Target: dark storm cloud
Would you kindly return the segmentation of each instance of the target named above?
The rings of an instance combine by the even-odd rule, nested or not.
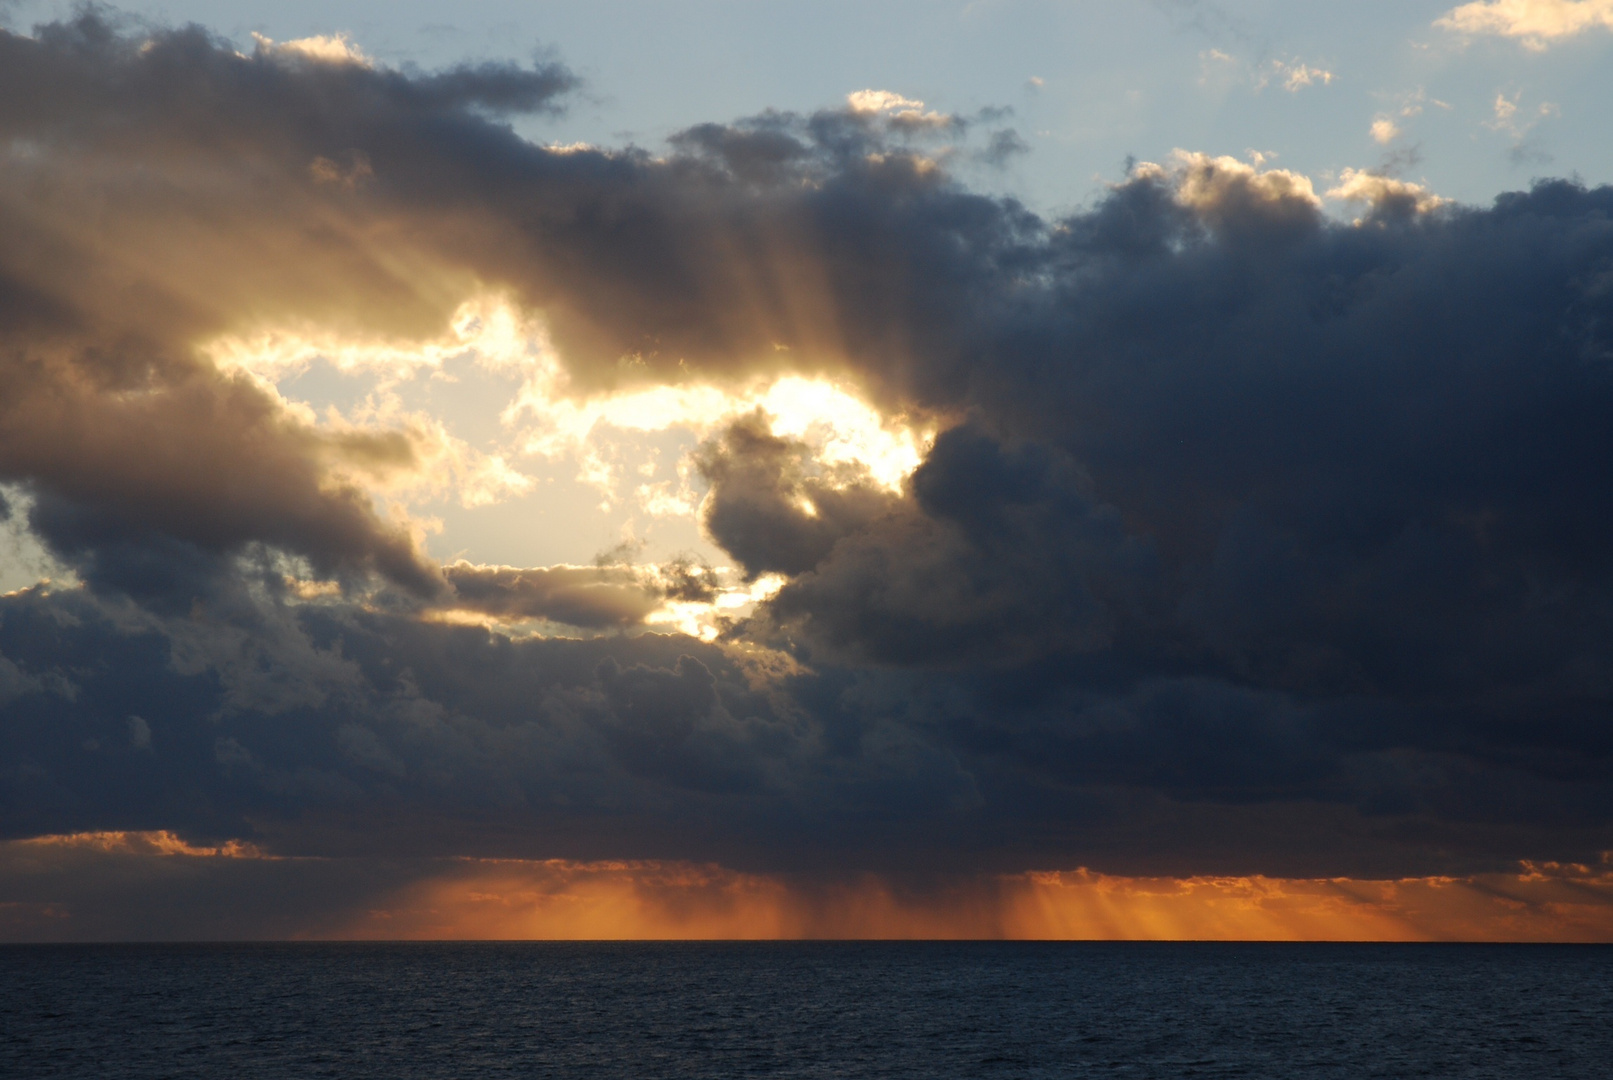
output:
[[[841,539],[891,510],[893,499],[857,474],[837,476],[834,469],[821,470],[822,475],[809,475],[810,451],[804,444],[773,436],[765,416],[761,412],[733,423],[718,438],[704,447],[698,458],[699,470],[712,486],[704,507],[704,525],[712,537],[733,555],[751,577],[768,571],[797,575],[817,565]]]
[[[824,760],[816,724],[787,688],[769,685],[747,658],[683,637],[512,640],[479,628],[450,627],[336,606],[286,609],[239,593],[165,619],[79,591],[52,594],[34,590],[3,598],[0,643],[8,701],[1,731],[0,818],[9,836],[115,829],[171,828],[193,837],[266,836],[280,853],[494,854],[725,858],[786,866],[826,861],[838,847],[836,822],[862,821],[904,831],[910,816],[967,802],[968,778],[932,745],[876,720],[863,724],[879,738],[858,755]],[[130,725],[130,715],[147,722],[141,739]],[[781,837],[795,837],[798,846],[773,850]]]
[[[377,571],[417,591],[433,592],[437,573],[421,559],[405,532],[378,521],[366,497],[355,485],[327,485],[319,462],[330,442],[290,421],[254,386],[201,374],[132,394],[78,394],[55,386],[22,388],[0,415],[0,467],[12,478],[30,480],[41,493],[29,515],[33,530],[90,582],[147,592],[130,560],[200,565],[261,541],[307,557],[320,574]],[[380,436],[361,446],[349,438],[336,452],[359,459],[408,461],[408,444]]]
[[[712,476],[708,528],[748,566],[788,567],[795,575],[751,628],[823,662],[863,661],[943,670],[1008,665],[1008,679],[961,679],[983,695],[947,721],[956,737],[1061,783],[1124,783],[1182,798],[1234,802],[1344,801],[1371,815],[1547,823],[1606,839],[1613,767],[1612,566],[1601,549],[1613,516],[1608,434],[1613,192],[1551,182],[1491,207],[1419,213],[1404,193],[1387,192],[1356,227],[1328,223],[1312,196],[1283,179],[1199,159],[1171,172],[1144,168],[1091,211],[1054,224],[1034,243],[1010,206],[968,256],[905,269],[909,309],[938,313],[902,325],[907,343],[925,361],[872,368],[920,405],[977,419],[942,435],[902,501],[808,547],[754,547],[791,509],[798,484],[757,484],[770,457]],[[717,510],[758,504],[754,491],[782,491],[743,529]],[[826,528],[811,520],[778,532],[798,545]]]
[[[413,76],[269,48],[245,56],[193,29],[136,41],[87,18],[0,41],[0,321],[0,473],[33,489],[30,527],[89,582],[88,590],[19,593],[0,601],[4,828],[11,836],[109,827],[253,836],[276,850],[708,858],[785,868],[1090,865],[1148,872],[1422,873],[1496,867],[1515,857],[1586,858],[1613,842],[1613,225],[1613,191],[1551,181],[1479,208],[1426,209],[1387,188],[1356,225],[1332,222],[1298,179],[1202,158],[1135,170],[1091,209],[1054,221],[962,188],[943,167],[969,125],[845,109],[688,128],[667,155],[531,146],[496,120],[498,110],[550,106],[571,78],[553,67]],[[820,369],[851,377],[881,404],[944,419],[950,427],[898,494],[744,418],[701,450],[707,529],[749,575],[784,574],[777,597],[715,644],[668,636],[529,641],[411,619],[407,605],[291,604],[272,572],[285,552],[338,579],[380,573],[436,604],[611,629],[638,621],[647,595],[598,572],[431,566],[327,468],[408,469],[407,440],[333,444],[193,354],[195,341],[292,319],[396,337],[434,332],[471,288],[498,287],[544,313],[578,386]],[[659,576],[659,596],[710,597],[708,576]]]
[[[937,665],[1018,663],[1046,655],[1099,649],[1113,642],[1115,609],[1147,616],[1150,593],[1158,590],[1156,559],[1148,541],[1128,534],[1118,513],[1082,492],[1079,471],[1066,455],[1036,443],[1010,448],[966,425],[944,433],[911,481],[912,497],[858,528],[846,528],[770,605],[770,614],[806,641],[826,648],[830,656],[887,663]],[[711,535],[734,551],[714,512],[729,495],[720,476],[712,491]]]
[[[83,594],[29,592],[0,603],[0,673],[6,680],[0,811],[7,837],[114,829],[171,829],[201,844],[241,836],[276,854],[711,859],[746,868],[820,873],[1009,870],[1064,861],[1104,864],[1117,872],[1426,873],[1505,864],[1511,858],[1592,851],[1605,801],[1594,778],[1565,779],[1522,768],[1487,768],[1460,752],[1365,751],[1343,724],[1383,718],[1202,678],[1124,678],[1095,665],[1080,673],[1060,663],[971,678],[829,668],[785,674],[765,669],[766,658],[673,637],[514,641],[478,628],[448,627],[334,606],[285,609],[240,596],[165,619]]]

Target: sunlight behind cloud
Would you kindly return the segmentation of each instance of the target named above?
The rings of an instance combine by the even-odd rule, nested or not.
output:
[[[452,559],[516,564],[555,574],[583,565],[615,541],[600,539],[612,531],[632,549],[656,538],[656,559],[714,559],[700,544],[699,520],[707,485],[698,465],[699,447],[742,418],[761,422],[772,436],[799,444],[805,467],[831,490],[864,483],[896,494],[927,454],[941,421],[881,413],[850,384],[824,375],[778,374],[775,356],[766,357],[768,374],[723,383],[693,379],[580,395],[543,322],[501,296],[483,295],[462,303],[440,335],[424,340],[363,339],[318,326],[268,328],[209,341],[199,351],[225,373],[251,380],[277,401],[290,421],[309,430],[331,481],[359,487],[414,535]],[[745,616],[779,585],[769,578],[742,584],[736,571],[716,569],[716,597],[661,596],[654,581],[658,563],[640,558],[611,563],[644,581],[653,611],[637,625],[713,640],[725,619]],[[530,497],[530,528],[545,537],[527,558],[508,545],[488,551],[483,531],[443,524],[444,507],[488,508]],[[430,613],[433,620],[498,627],[519,635],[572,635],[579,630],[532,615],[449,605]]]
[[[222,370],[241,372],[270,385],[305,371],[315,360],[323,359],[345,374],[367,373],[385,381],[403,380],[441,369],[448,360],[470,354],[491,368],[518,368],[542,363],[553,354],[547,335],[540,323],[524,318],[514,306],[500,297],[484,296],[465,301],[455,311],[444,336],[426,340],[361,338],[317,325],[269,327],[250,334],[223,335],[203,344],[198,351]]]
[[[769,415],[775,435],[807,442],[824,465],[860,464],[877,483],[894,492],[919,463],[935,433],[935,422],[913,423],[908,417],[884,417],[849,386],[824,377],[783,376],[732,386],[695,382],[637,388],[580,399],[572,395],[569,377],[540,320],[526,317],[502,297],[481,297],[461,304],[443,337],[419,342],[362,340],[315,328],[267,330],[251,336],[225,336],[206,344],[201,351],[223,370],[239,372],[282,394],[285,383],[322,359],[344,374],[370,376],[381,390],[417,378],[441,374],[448,361],[469,357],[487,371],[518,376],[522,385],[498,416],[520,453],[550,458],[566,455],[585,457],[588,444],[608,437],[608,429],[646,433],[681,428],[702,439],[733,418],[760,408]],[[383,425],[408,419],[398,412],[372,406],[367,419]],[[606,473],[595,463],[592,474],[595,482],[605,483]],[[493,474],[508,465],[488,465]]]
[[[751,582],[735,581],[735,572],[728,568],[717,568],[718,576],[729,583],[717,586],[712,601],[668,600],[646,618],[645,623],[649,628],[680,633],[708,642],[716,640],[722,629],[721,620],[741,618],[755,610],[756,606],[777,593],[786,580],[778,575],[764,575]]]

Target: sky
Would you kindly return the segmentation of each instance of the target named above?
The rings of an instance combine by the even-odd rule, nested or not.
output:
[[[346,937],[986,937],[1613,940],[1613,158],[1613,1],[1503,0],[1443,4],[1113,3],[162,4],[88,7],[0,2],[0,940]]]

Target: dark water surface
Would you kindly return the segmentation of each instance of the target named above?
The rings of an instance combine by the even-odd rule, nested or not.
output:
[[[488,944],[0,946],[0,1077],[214,1078],[745,1077],[1613,1077],[1613,946],[878,943],[690,944]]]

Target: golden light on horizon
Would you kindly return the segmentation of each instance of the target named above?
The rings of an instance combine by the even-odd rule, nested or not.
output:
[[[1600,865],[1525,863],[1514,873],[1384,879],[1241,876],[1129,877],[1084,869],[945,877],[917,887],[874,874],[829,879],[738,871],[717,865],[669,861],[592,861],[455,858],[422,860],[410,882],[358,911],[323,910],[292,937],[371,940],[789,940],[806,939],[1613,942],[1613,853],[1605,853]],[[0,843],[0,860],[38,876],[61,872],[63,881],[98,866],[133,881],[177,875],[198,883],[273,861],[291,873],[355,860],[273,856],[238,840],[199,845],[162,830],[56,834]]]
[[[974,877],[923,890],[908,890],[874,875],[826,884],[682,863],[462,860],[453,872],[409,886],[384,907],[367,910],[333,936],[347,938],[595,940],[989,939],[1000,940],[1440,941],[1613,941],[1613,868],[1526,866],[1521,874],[1393,879],[1234,877],[1124,877],[1081,870]]]

